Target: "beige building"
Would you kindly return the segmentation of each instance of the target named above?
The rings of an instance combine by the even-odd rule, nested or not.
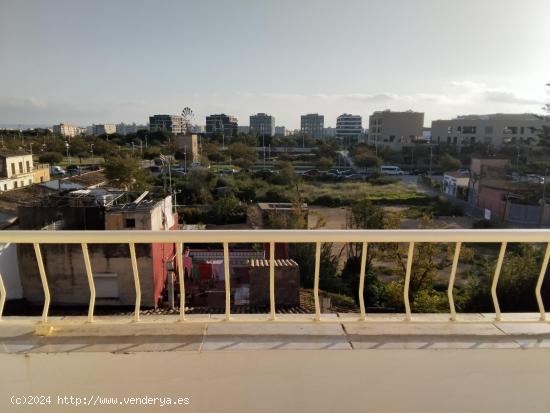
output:
[[[38,184],[36,183],[41,183],[50,181],[51,177],[50,176],[50,166],[47,164],[35,164],[32,171],[33,173],[33,183]]]
[[[374,112],[369,118],[369,131],[368,140],[369,144],[381,149],[385,148],[393,150],[400,150],[404,147],[411,146],[414,142],[423,140],[423,133],[424,113],[410,111],[400,112],[395,112],[388,110]]]
[[[81,128],[76,126],[62,123],[55,125],[53,125],[52,130],[54,134],[58,134],[67,137],[74,137],[78,135],[82,132]]]
[[[178,150],[186,152],[187,162],[188,164],[200,161],[198,135],[194,134],[180,134],[175,137],[176,147],[177,145]]]
[[[530,144],[538,141],[537,132],[543,125],[550,125],[550,123],[533,114],[490,114],[488,115],[475,115],[459,116],[456,118],[448,120],[436,120],[432,122],[432,142],[436,144],[446,144],[458,146],[458,147],[476,144],[485,144],[490,145],[496,148],[500,148],[504,144]]]
[[[31,185],[34,183],[34,167],[32,154],[20,151],[16,151],[3,149],[4,150],[0,150],[0,191],[7,191]]]
[[[87,133],[90,135],[96,136],[103,135],[108,135],[113,134],[117,132],[117,126],[114,124],[95,124],[88,128],[89,132]]]

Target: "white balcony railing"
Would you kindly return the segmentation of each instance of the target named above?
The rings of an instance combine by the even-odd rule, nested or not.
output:
[[[272,252],[276,243],[312,243],[316,244],[314,282],[314,294],[315,312],[311,321],[324,322],[335,322],[335,317],[322,317],[319,296],[319,283],[321,244],[329,242],[344,243],[362,243],[362,256],[360,268],[359,297],[360,312],[354,321],[363,322],[367,320],[363,295],[365,284],[366,253],[369,243],[409,243],[403,293],[405,314],[401,321],[414,321],[409,300],[409,291],[415,243],[456,243],[447,292],[449,304],[449,322],[463,321],[457,315],[453,297],[453,289],[462,243],[497,243],[501,245],[490,291],[497,321],[503,320],[497,294],[497,287],[506,249],[508,243],[546,243],[544,258],[533,294],[536,300],[540,314],[539,321],[546,321],[546,314],[541,294],[541,289],[550,256],[550,230],[520,230],[263,230],[161,231],[0,231],[0,243],[33,244],[45,299],[41,322],[47,323],[51,296],[40,247],[41,244],[81,244],[90,292],[88,315],[88,322],[94,321],[94,309],[96,293],[88,248],[88,244],[128,244],[136,294],[135,302],[134,321],[140,321],[141,290],[135,248],[135,244],[172,243],[176,245],[176,252],[180,291],[179,320],[188,322],[193,321],[208,322],[221,320],[216,318],[196,319],[185,318],[185,289],[182,256],[184,244],[203,243],[223,243],[225,275],[225,316],[224,321],[233,321],[231,310],[231,294],[229,260],[229,243],[269,243]],[[275,312],[275,262],[271,253],[269,277],[270,313],[266,315],[256,314],[237,321],[260,322],[289,321]],[[0,273],[0,320],[6,298],[6,290]]]

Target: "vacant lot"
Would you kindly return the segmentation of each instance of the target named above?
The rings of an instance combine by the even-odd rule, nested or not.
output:
[[[400,181],[385,185],[374,185],[364,182],[304,182],[300,187],[303,197],[311,202],[321,197],[329,197],[341,200],[342,204],[350,204],[354,201],[364,196],[374,201],[387,200],[398,205],[401,202],[407,202],[414,198],[424,198],[423,194],[410,186]]]

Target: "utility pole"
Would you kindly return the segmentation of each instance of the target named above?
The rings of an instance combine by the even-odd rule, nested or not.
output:
[[[429,175],[431,179],[432,173],[432,166],[433,150],[433,146],[431,142],[430,141],[429,148],[430,146],[430,151],[429,168]]]
[[[544,220],[545,204],[546,206],[545,197],[546,182],[547,178],[548,168],[545,168],[543,184],[542,196],[541,203],[541,210],[539,226],[542,227],[543,225]]]

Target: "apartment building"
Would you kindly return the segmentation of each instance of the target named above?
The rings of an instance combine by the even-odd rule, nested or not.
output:
[[[25,152],[2,149],[0,152],[0,191],[7,191],[24,187],[34,183],[34,171],[33,158],[31,154]]]
[[[275,117],[264,113],[258,113],[255,115],[250,115],[250,133],[260,136],[275,136]]]
[[[322,139],[324,135],[324,115],[314,114],[307,114],[301,116],[301,133],[302,133],[315,139]]]
[[[340,139],[347,143],[355,141],[356,143],[360,138],[363,132],[362,125],[362,119],[360,115],[344,114],[337,117],[336,128],[336,138]]]
[[[410,146],[416,141],[420,141],[424,139],[424,130],[423,126],[424,120],[424,113],[409,111],[400,112],[387,110],[374,112],[369,118],[369,126],[368,143],[380,149],[384,148],[392,150],[400,150],[404,147]]]
[[[130,124],[120,123],[116,125],[116,133],[124,136],[130,134],[134,134],[141,130],[148,130],[148,125],[142,125],[134,123]]]
[[[238,132],[238,123],[237,118],[229,115],[223,114],[214,114],[206,117],[206,134],[220,134],[227,137],[235,136]]]
[[[537,134],[543,125],[550,125],[550,123],[534,114],[500,114],[496,114],[459,116],[449,120],[436,120],[432,122],[431,135],[433,143],[455,145],[459,147],[477,144],[487,144],[499,149],[504,144],[535,143],[538,139]]]
[[[74,137],[78,135],[82,132],[82,128],[73,125],[61,123],[52,126],[52,132],[55,134],[61,135],[65,137]]]
[[[157,115],[149,116],[149,131],[162,131],[169,132],[176,135],[181,134],[186,132],[186,127],[185,122],[183,116],[179,115],[174,115],[161,114]]]
[[[92,124],[87,130],[87,134],[93,136],[108,135],[112,134],[117,133],[117,125],[113,124]]]
[[[289,132],[285,126],[276,126],[275,129],[275,135],[278,136],[287,136]]]

